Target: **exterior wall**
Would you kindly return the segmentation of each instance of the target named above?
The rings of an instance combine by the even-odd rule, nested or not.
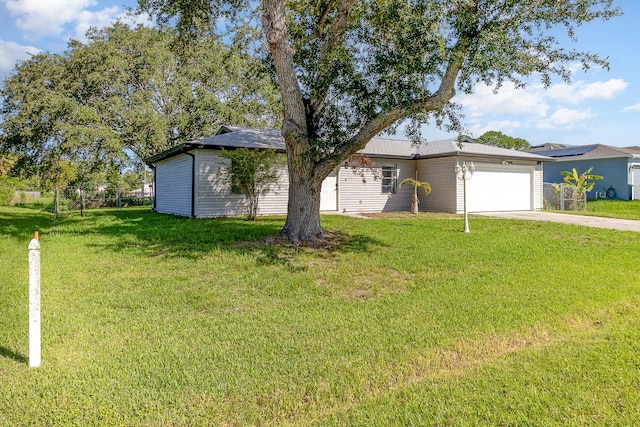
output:
[[[196,155],[198,172],[196,182],[196,217],[242,216],[248,213],[247,205],[242,194],[233,194],[224,176],[226,167],[230,164],[230,160],[222,157],[217,150],[195,150]],[[285,214],[287,206],[288,177],[286,171],[286,164],[281,168],[278,182],[269,193],[260,197],[258,204],[258,215]]]
[[[507,173],[510,168],[519,168],[526,167],[531,169],[532,177],[530,182],[531,200],[531,209],[542,209],[543,192],[542,177],[543,166],[534,162],[514,162],[510,165],[504,166],[497,160],[460,157],[445,157],[447,158],[423,159],[418,161],[419,180],[428,182],[432,188],[432,192],[428,197],[420,196],[421,204],[421,210],[440,212],[462,213],[464,209],[464,184],[462,180],[458,180],[455,174],[456,160],[460,163],[473,161],[476,167],[494,168],[499,167]],[[487,189],[487,191],[495,191],[495,189]]]
[[[599,199],[611,186],[615,190],[617,197],[624,200],[629,200],[632,196],[632,188],[630,180],[629,167],[629,159],[625,157],[620,158],[602,159],[588,159],[580,160],[559,158],[557,162],[551,162],[545,163],[544,170],[544,182],[555,183],[563,183],[562,171],[571,171],[574,167],[579,174],[593,166],[592,174],[603,176],[603,180],[596,181],[593,190],[586,195],[589,199],[595,199],[597,191]]]
[[[283,154],[283,163],[279,170],[279,176],[278,181],[271,189],[268,193],[260,197],[258,208],[258,215],[283,215],[287,213],[288,199],[288,188],[289,182],[288,171],[286,163],[286,159]]]
[[[418,180],[427,182],[431,185],[432,190],[429,196],[425,196],[423,191],[419,192],[420,208],[421,211],[440,212],[450,212],[455,213],[457,209],[456,203],[457,181],[454,170],[455,166],[455,158],[451,157],[446,158],[424,159],[417,161],[418,176]]]
[[[393,164],[397,169],[397,184],[407,178],[414,178],[417,169],[419,180],[428,182],[433,190],[427,198],[419,189],[420,211],[461,213],[464,209],[462,181],[456,178],[454,170],[456,161],[473,160],[477,166],[487,165],[498,166],[501,162],[467,158],[448,157],[419,160],[380,158],[373,159],[378,167],[376,172],[363,170],[364,177],[350,168],[340,167],[337,175],[338,210],[346,212],[386,212],[410,210],[413,186],[407,185],[396,189],[396,193],[386,194],[382,192],[382,179],[375,179],[376,174],[380,177],[382,165]],[[221,157],[217,150],[194,150],[196,174],[194,201],[194,217],[240,216],[248,214],[243,194],[233,194],[224,177],[224,171],[230,160]],[[163,213],[191,216],[192,184],[192,159],[190,155],[181,154],[156,164],[156,211]],[[286,164],[282,164],[278,182],[269,193],[259,198],[258,215],[286,214],[288,201],[288,177]],[[542,166],[532,162],[516,162],[515,165],[504,166],[506,172],[511,167],[526,165],[532,169],[532,209],[542,209]],[[547,175],[548,163],[545,167],[545,179]]]
[[[155,201],[156,212],[186,216],[192,216],[192,157],[184,154],[179,155],[157,163],[155,171],[156,188]]]
[[[543,210],[543,194],[544,196],[543,178],[544,164],[540,163],[535,166],[534,171],[533,193],[534,201],[534,210]]]
[[[505,180],[509,180],[509,172],[517,173],[521,173],[526,169],[529,173],[528,187],[521,190],[529,193],[529,202],[527,208],[529,210],[535,210],[542,209],[543,201],[543,189],[542,174],[543,166],[537,162],[531,161],[510,161],[504,166],[501,161],[491,159],[478,159],[460,158],[460,162],[465,161],[474,161],[476,168],[492,171],[505,172]],[[513,181],[505,182],[504,188],[500,188],[500,182],[497,183],[495,188],[482,189],[487,192],[489,197],[497,197],[496,192],[504,192],[499,197],[510,197],[507,188],[513,192],[513,187],[509,185]],[[464,184],[462,180],[458,180],[458,213],[464,212]],[[501,210],[492,206],[491,210]],[[473,211],[473,206],[469,211]]]
[[[382,194],[382,179],[375,179],[374,172],[363,169],[364,179],[358,172],[354,172],[350,167],[341,166],[338,173],[338,187],[339,197],[338,210],[345,212],[376,212],[409,211],[411,206],[411,200],[413,193],[413,186],[407,185],[397,189],[395,194]],[[375,158],[377,172],[380,176],[382,165],[393,164],[397,165],[397,184],[406,178],[415,178],[415,160],[380,158]]]
[[[630,181],[632,185],[632,200],[640,200],[640,163],[633,162],[630,170],[631,172]]]

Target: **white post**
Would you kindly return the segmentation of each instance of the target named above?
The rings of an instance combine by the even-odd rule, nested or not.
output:
[[[470,180],[475,170],[475,166],[472,161],[469,165],[466,161],[463,161],[462,167],[456,160],[455,172],[459,180],[463,180],[463,187],[464,221],[464,228],[462,232],[469,233],[468,213],[467,208],[467,181]]]
[[[463,178],[463,192],[464,214],[464,226],[463,231],[464,233],[468,233],[470,232],[469,227],[468,217],[467,204],[467,179],[466,174]]]
[[[29,252],[28,256],[29,264],[29,354],[29,368],[39,367],[41,363],[41,333],[40,310],[40,244],[38,238],[38,232],[35,232],[34,237],[28,245]]]

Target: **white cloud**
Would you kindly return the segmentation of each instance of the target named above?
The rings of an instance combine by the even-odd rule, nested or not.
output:
[[[489,114],[490,115],[511,114],[509,115],[520,114],[536,117],[545,117],[549,106],[545,100],[541,85],[533,85],[524,89],[517,89],[512,86],[504,86],[499,89],[498,93],[493,94],[493,88],[485,85],[480,85],[475,88],[475,93],[456,97],[456,101],[463,105],[467,113],[473,117],[477,117]]]
[[[636,103],[638,104],[628,106],[623,109],[623,112],[640,112],[640,103]]]
[[[41,50],[31,46],[24,46],[11,41],[0,40],[0,78],[13,70],[17,61],[29,59],[30,54],[37,54]]]
[[[577,104],[589,99],[613,99],[627,88],[629,84],[622,79],[611,79],[607,81],[600,81],[591,83],[587,83],[583,81],[579,81],[573,84],[560,84],[552,85],[548,90],[548,97],[557,101],[573,104]]]
[[[74,20],[75,24],[75,31],[74,37],[79,40],[84,40],[87,30],[91,27],[102,28],[108,26],[115,21],[120,11],[119,8],[114,6],[115,7],[108,8],[95,12],[84,10],[79,12]]]
[[[548,118],[541,121],[536,126],[541,129],[570,129],[579,123],[595,116],[593,112],[589,110],[574,110],[562,107],[558,109]]]
[[[493,121],[471,123],[470,131],[472,137],[478,137],[489,131],[497,131],[502,132],[506,134],[513,134],[516,130],[521,128],[522,124],[518,121],[506,120],[491,120]]]
[[[59,36],[66,32],[69,25],[73,28],[73,36],[82,40],[86,31],[92,26],[100,28],[108,25],[124,15],[122,9],[117,6],[105,8],[95,11],[88,10],[91,6],[96,6],[98,2],[94,0],[6,0],[6,7],[12,16],[16,17],[16,26],[27,33],[27,37],[34,39],[47,36]]]
[[[78,18],[75,30],[75,39],[82,41],[86,41],[86,33],[90,27],[103,28],[108,26],[117,21],[124,23],[132,27],[135,27],[140,24],[147,26],[153,26],[153,20],[148,14],[144,13],[139,15],[131,14],[125,11],[121,13],[117,7],[107,9],[97,12],[83,11]]]

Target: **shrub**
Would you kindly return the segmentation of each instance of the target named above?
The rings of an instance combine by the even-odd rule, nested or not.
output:
[[[4,175],[0,177],[0,206],[7,206],[11,204],[14,200],[16,188],[20,187],[22,183],[20,179]]]

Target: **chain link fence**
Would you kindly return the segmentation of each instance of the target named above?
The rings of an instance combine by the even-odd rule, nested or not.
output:
[[[79,212],[81,216],[84,216],[88,210],[102,208],[114,208],[118,209],[135,206],[152,206],[153,192],[151,186],[146,186],[142,189],[127,192],[123,192],[116,188],[111,188],[107,186],[97,186],[93,187],[85,186],[62,186],[55,188],[54,195],[54,213],[56,218],[66,213]]]
[[[577,188],[573,185],[562,183],[560,184],[544,182],[543,185],[543,201],[545,210],[570,210],[575,211],[582,210],[586,210],[587,202],[587,197],[586,193],[581,195]]]

